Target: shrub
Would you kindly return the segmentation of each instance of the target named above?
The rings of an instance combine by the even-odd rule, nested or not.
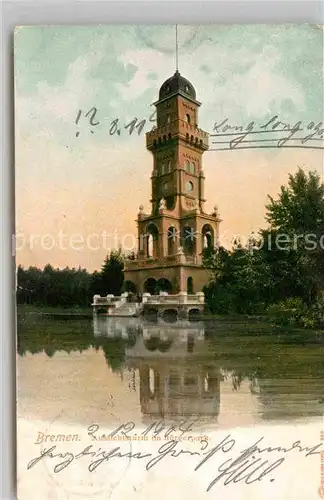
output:
[[[289,298],[276,304],[271,305],[267,309],[267,313],[275,325],[285,326],[292,325],[299,325],[304,326],[304,320],[307,315],[307,307],[299,297],[294,298]]]
[[[324,328],[324,291],[321,291],[318,295],[318,296],[315,302],[310,309],[308,314],[306,318],[305,319],[305,325],[303,325],[307,328]]]

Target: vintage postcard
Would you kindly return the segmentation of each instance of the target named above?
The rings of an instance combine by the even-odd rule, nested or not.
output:
[[[102,26],[20,26],[14,30],[15,124],[17,355],[17,484],[19,500],[143,499],[208,500],[312,500],[324,498],[324,331],[323,28],[315,25],[136,25]]]

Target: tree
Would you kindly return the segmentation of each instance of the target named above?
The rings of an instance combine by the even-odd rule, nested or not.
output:
[[[137,291],[135,283],[129,280],[125,280],[123,283],[122,290],[124,292],[131,292],[132,294],[136,294]]]
[[[270,225],[270,229],[278,231],[284,234],[304,236],[311,233],[319,234],[324,228],[324,187],[320,180],[319,175],[315,172],[309,172],[307,175],[300,167],[295,175],[289,174],[288,186],[281,186],[279,197],[276,201],[269,195],[269,202],[266,206],[267,211],[266,220]]]
[[[310,308],[324,285],[324,261],[323,257],[324,237],[324,188],[315,172],[306,173],[299,169],[295,175],[289,175],[288,186],[282,186],[277,200],[269,196],[266,216],[269,227],[260,231],[257,238],[251,238],[245,248],[238,241],[232,250],[221,249],[204,252],[204,265],[211,270],[212,278],[205,290],[206,300],[213,312],[221,312],[252,313],[289,298],[301,298]]]
[[[317,172],[305,173],[300,167],[295,175],[289,174],[288,186],[282,186],[277,201],[269,196],[266,219],[270,226],[267,230],[263,231],[263,238],[268,242],[264,247],[266,259],[271,260],[274,268],[284,271],[286,283],[286,292],[289,284],[288,296],[292,296],[292,292],[301,297],[310,304],[324,284],[324,256],[323,252],[324,244],[324,187]]]
[[[120,249],[117,251],[112,251],[105,258],[101,271],[100,295],[112,294],[117,296],[121,294],[122,287],[124,279],[124,275],[123,271],[124,265],[124,259]]]
[[[253,241],[249,241],[246,247],[239,245],[230,250],[221,247],[205,255],[204,262],[205,267],[211,270],[212,275],[212,279],[204,290],[207,302],[212,312],[219,313],[253,313],[259,310],[267,302],[268,290],[271,285],[267,263],[263,260],[261,252],[252,246]]]
[[[17,269],[17,288],[16,292],[18,304],[31,304],[37,306],[66,307],[89,307],[95,294],[107,295],[109,293],[116,295],[120,295],[124,279],[123,274],[123,266],[124,259],[120,250],[110,253],[106,258],[100,272],[95,271],[91,274],[87,270],[80,267],[71,269],[67,267],[63,269],[55,269],[52,265],[48,264],[42,270],[35,267],[30,267],[25,270],[20,264]]]
[[[41,270],[35,267],[30,267],[26,271],[20,264],[17,269],[17,303],[35,304],[37,301],[40,295],[39,285],[42,274]]]
[[[18,266],[17,273],[17,302],[20,304],[32,304],[38,306],[54,306],[67,307],[76,306],[87,307],[91,302],[92,297],[91,292],[92,275],[85,270],[80,268],[76,269],[75,268],[55,269],[49,263],[42,270],[32,266],[25,270],[22,266]]]

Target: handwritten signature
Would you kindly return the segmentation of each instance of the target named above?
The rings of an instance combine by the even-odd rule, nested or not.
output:
[[[253,121],[244,126],[230,124],[227,117],[214,124],[214,133],[210,136],[218,140],[213,140],[213,145],[221,145],[210,150],[227,150],[240,149],[263,148],[281,148],[285,147],[294,148],[324,149],[323,136],[324,138],[324,126],[323,122],[310,121],[309,123],[303,124],[301,120],[293,124],[286,123],[280,120],[277,114],[266,122],[260,125]]]
[[[154,438],[159,437],[166,439],[172,434],[180,432],[178,437],[181,438],[186,434],[193,431],[193,425],[199,421],[200,417],[198,417],[192,421],[189,419],[179,422],[179,424],[166,426],[163,420],[153,422],[140,434],[143,438],[147,437],[151,434]],[[120,435],[130,439],[134,436],[130,434],[135,428],[136,424],[131,421],[120,425],[113,431],[107,435],[98,434],[100,429],[99,424],[93,424],[88,427],[87,432],[89,437],[93,440],[108,440],[113,437]]]
[[[231,125],[227,116],[214,124],[213,133],[209,135],[213,138],[212,144],[217,146],[209,149],[209,151],[220,151],[244,149],[267,148],[291,148],[324,149],[324,126],[323,122],[312,121],[305,123],[298,121],[292,124],[282,121],[281,121],[277,114],[261,125],[252,120],[246,125]],[[148,119],[141,119],[134,117],[130,122],[123,124],[121,119],[118,117],[110,121],[109,128],[109,134],[120,136],[123,128],[131,135],[136,130],[139,136],[147,123],[152,123],[156,124],[156,110],[155,110]],[[82,120],[86,122],[91,134],[94,134],[95,128],[99,126],[101,122],[98,117],[98,108],[94,107],[85,111],[81,109],[78,110],[75,121],[78,128],[76,132],[76,137],[80,137],[80,131],[79,126]]]
[[[225,485],[242,482],[249,484],[262,480],[268,476],[270,481],[275,481],[269,475],[284,463],[288,455],[294,452],[300,453],[306,458],[312,455],[320,455],[322,443],[311,446],[303,446],[300,440],[296,441],[289,447],[278,446],[272,447],[264,445],[264,437],[262,437],[243,450],[238,451],[236,440],[229,434],[213,447],[207,440],[200,441],[198,451],[193,451],[186,449],[175,439],[165,443],[155,452],[142,453],[141,451],[125,451],[119,445],[109,450],[98,448],[91,444],[78,453],[64,452],[58,450],[56,445],[42,450],[40,454],[31,460],[27,466],[27,471],[46,459],[53,460],[53,472],[56,474],[65,469],[73,462],[80,459],[89,459],[87,464],[89,472],[93,472],[99,467],[113,459],[143,460],[147,471],[151,470],[167,458],[179,459],[185,456],[195,459],[192,469],[196,472],[215,457],[220,458],[221,463],[216,465],[217,474],[212,479],[208,485],[206,491],[210,491],[220,480]],[[110,435],[121,434],[128,437],[135,426],[134,422],[128,422],[115,429]],[[143,432],[146,436],[151,431],[159,434],[164,431],[168,434],[173,426],[166,429],[163,423],[155,423]],[[93,437],[97,435],[99,428],[96,424],[88,427],[88,434]],[[186,425],[181,424],[178,429],[183,434],[192,429],[192,424]],[[273,460],[268,458],[272,452],[281,453],[280,457]],[[226,455],[225,461],[221,456]]]
[[[123,126],[119,117],[111,120],[109,127],[109,133],[111,136],[116,135],[121,136],[121,129],[123,128],[128,131],[130,136],[136,129],[139,136],[144,128],[147,122],[156,123],[156,109],[148,119],[139,119],[135,117],[128,123]],[[97,116],[99,110],[95,107],[93,107],[85,112],[81,109],[78,110],[75,122],[77,126],[80,124],[81,119],[85,120],[87,125],[90,126],[90,133],[94,134],[95,127],[99,126],[101,122],[99,120]],[[80,137],[80,130],[76,130],[76,137]]]

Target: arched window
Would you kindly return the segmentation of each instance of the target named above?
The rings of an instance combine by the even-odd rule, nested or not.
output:
[[[176,247],[176,230],[174,226],[168,228],[168,255],[172,255],[175,253]]]
[[[188,294],[192,294],[194,293],[193,284],[193,279],[192,277],[188,277],[187,282],[187,292]]]
[[[144,251],[145,240],[147,236],[145,233],[141,233],[140,235],[139,244],[139,251],[142,252]]]
[[[147,255],[149,258],[153,258],[154,250],[154,244],[153,235],[151,234],[149,234],[147,238]]]
[[[207,224],[203,226],[202,231],[202,244],[204,249],[209,248],[207,249],[212,249],[214,246],[214,232],[212,228]]]
[[[149,368],[149,385],[150,395],[153,396],[155,391],[155,377],[154,370],[151,368]]]
[[[209,378],[207,373],[206,376],[204,378],[204,391],[207,392],[209,391]]]
[[[164,175],[166,172],[166,167],[165,163],[162,163],[161,166],[160,171],[161,175]]]
[[[190,171],[190,163],[187,159],[185,162],[185,171],[189,173]]]
[[[187,226],[183,228],[182,237],[182,246],[184,250],[185,254],[189,254],[189,255],[194,253],[195,243],[195,233],[194,228],[190,227],[191,226]]]
[[[210,232],[205,232],[203,236],[204,236],[203,247],[206,248],[211,248],[212,244],[212,236]]]
[[[196,163],[192,162],[190,164],[190,172],[191,174],[195,174],[195,164]]]
[[[171,293],[172,291],[172,285],[170,281],[168,279],[164,278],[161,278],[157,280],[156,287],[158,292],[162,291],[163,292]]]
[[[190,116],[191,115],[187,114],[185,116],[185,121],[190,124]]]
[[[147,239],[146,256],[149,258],[156,258],[158,255],[158,230],[155,224],[149,224],[147,228],[147,233],[146,231]]]
[[[170,159],[168,162],[168,172],[171,172],[172,166],[172,162]]]
[[[173,210],[175,206],[175,202],[176,200],[175,196],[167,196],[166,201],[167,209],[169,210]]]
[[[145,293],[150,293],[151,295],[155,294],[156,286],[156,280],[153,278],[149,278],[147,279],[146,279],[143,285],[143,289]],[[153,311],[148,311],[149,315],[151,315],[154,310],[153,308]],[[155,317],[155,314],[154,315]]]
[[[169,115],[167,115],[167,123],[170,123],[171,121],[171,116]]]

